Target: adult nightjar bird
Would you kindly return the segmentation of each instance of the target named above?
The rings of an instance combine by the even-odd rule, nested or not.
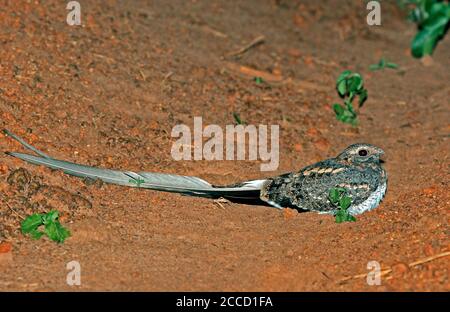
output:
[[[356,215],[372,209],[378,206],[385,194],[387,186],[387,175],[381,164],[380,156],[384,154],[383,150],[373,145],[361,143],[351,145],[336,157],[321,161],[297,171],[270,178],[243,182],[225,186],[214,186],[201,178],[159,173],[122,171],[97,168],[54,159],[30,145],[16,135],[4,130],[5,134],[16,140],[39,156],[13,152],[7,152],[7,154],[37,165],[43,165],[53,169],[63,170],[65,173],[84,178],[104,181],[104,182],[133,187],[137,187],[161,191],[180,193],[186,195],[213,198],[224,198],[233,202],[267,205],[279,208],[294,208],[300,211],[315,211],[323,213],[335,213],[337,208],[329,201],[329,193],[332,188],[345,188],[351,200],[351,205],[346,211],[352,215]]]

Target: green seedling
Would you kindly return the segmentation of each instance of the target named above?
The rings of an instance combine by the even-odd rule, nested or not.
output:
[[[450,20],[450,5],[448,1],[432,0],[405,0],[402,5],[412,6],[412,9],[409,14],[409,19],[417,24],[418,32],[412,41],[411,46],[412,55],[417,58],[432,54],[439,40],[443,38],[448,28]]]
[[[237,125],[242,125],[246,123],[242,121],[238,113],[234,112],[233,113],[233,117]]]
[[[257,84],[261,84],[265,81],[260,77],[255,77],[254,79],[256,83]]]
[[[356,218],[350,214],[347,211],[351,204],[351,198],[347,194],[347,190],[344,188],[332,188],[329,193],[329,199],[332,204],[337,207],[337,211],[335,214],[335,222],[337,223],[348,222],[352,222],[356,221]]]
[[[360,109],[368,98],[368,93],[364,86],[363,78],[359,73],[355,73],[349,70],[344,70],[339,76],[336,82],[336,88],[340,97],[344,99],[344,105],[336,103],[333,105],[333,109],[336,115],[336,118],[341,121],[355,126],[357,125],[357,114],[353,106],[353,101],[357,96],[359,97],[358,104]]]
[[[388,62],[383,58],[381,58],[379,62],[377,64],[373,64],[369,66],[369,68],[371,71],[375,71],[380,70],[387,68],[394,69],[398,69],[398,65],[394,63],[390,62]]]
[[[140,188],[141,184],[145,183],[145,180],[143,179],[139,179],[141,178],[136,179],[132,178],[134,179],[130,179],[129,182],[132,183],[136,184],[138,188],[139,186]]]
[[[59,216],[59,212],[55,210],[45,214],[33,214],[27,217],[21,224],[21,230],[23,234],[27,234],[34,239],[38,239],[45,235],[50,239],[58,243],[62,243],[71,235],[69,230],[63,227],[58,220]],[[44,230],[40,230],[43,226]]]

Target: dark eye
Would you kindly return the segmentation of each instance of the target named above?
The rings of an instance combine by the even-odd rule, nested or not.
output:
[[[367,156],[368,153],[367,150],[363,149],[361,151],[360,149],[358,153],[359,155],[360,156]]]

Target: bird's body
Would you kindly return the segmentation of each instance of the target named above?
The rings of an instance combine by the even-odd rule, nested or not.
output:
[[[159,173],[121,171],[91,167],[54,159],[26,143],[25,141],[5,130],[5,133],[18,141],[27,148],[35,152],[40,156],[17,153],[6,153],[32,163],[62,170],[66,173],[84,178],[99,179],[108,183],[145,188],[162,191],[180,193],[186,195],[213,198],[223,198],[237,202],[257,204],[264,204],[279,208],[295,208],[301,210],[334,213],[337,209],[330,201],[328,197],[331,188],[345,188],[352,202],[347,211],[353,215],[359,214],[377,207],[385,194],[387,185],[387,175],[380,163],[380,155],[384,154],[381,149],[369,144],[354,144],[345,149],[342,153],[335,158],[331,158],[306,167],[302,170],[266,179],[248,181],[226,186],[215,186],[199,178]]]
[[[352,204],[349,209],[349,213],[354,214],[359,214],[365,211],[370,210],[378,206],[386,191],[387,179],[386,173],[379,163],[379,159],[377,162],[356,162],[346,159],[337,157],[337,158],[328,159],[306,167],[298,172],[290,173],[269,179],[262,189],[261,195],[262,199],[278,207],[295,207],[304,210],[333,213],[336,208],[330,201],[328,196],[329,192],[332,188],[346,188],[348,195],[352,200]],[[373,147],[366,144],[359,144],[348,147],[353,149],[362,148],[366,150]]]

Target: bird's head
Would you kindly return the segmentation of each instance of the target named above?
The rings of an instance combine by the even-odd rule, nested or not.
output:
[[[358,144],[353,144],[347,147],[342,153],[338,155],[337,159],[353,163],[357,163],[361,164],[368,163],[377,163],[384,162],[379,158],[385,153],[382,149],[370,144],[362,143],[356,143]]]

